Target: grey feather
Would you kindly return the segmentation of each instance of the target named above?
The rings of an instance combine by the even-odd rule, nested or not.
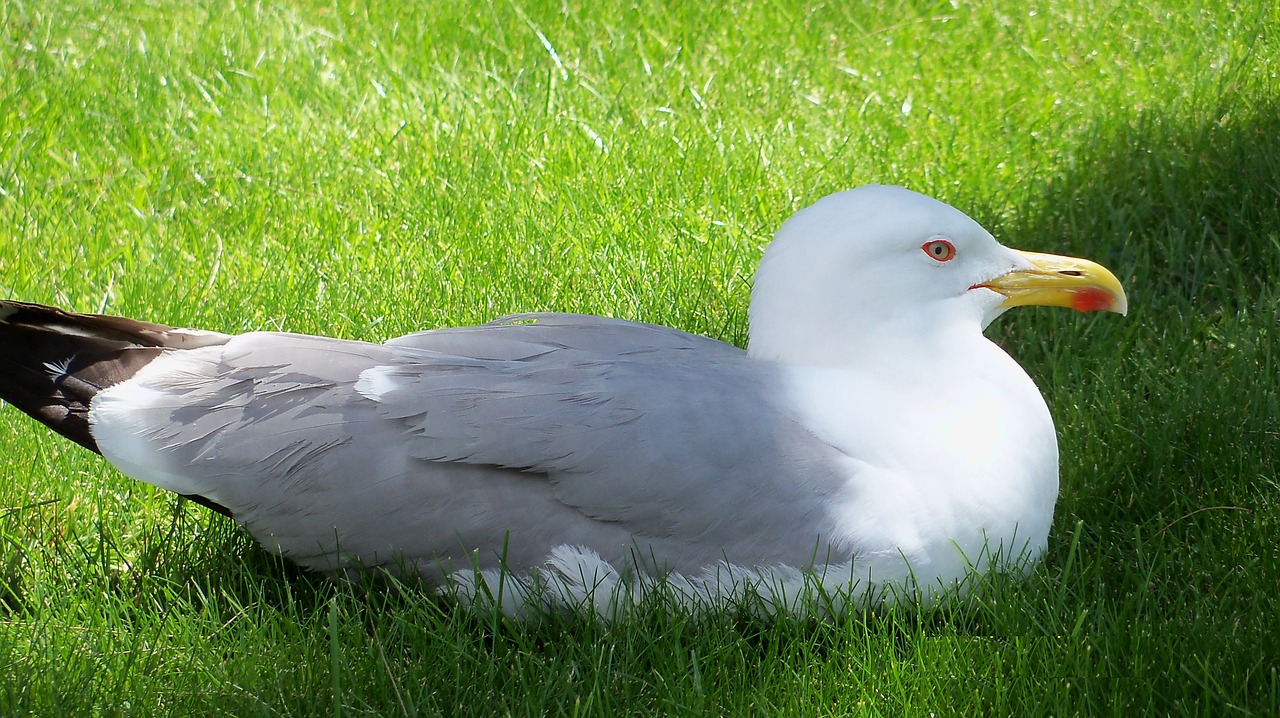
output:
[[[635,551],[668,568],[696,570],[718,554],[764,564],[813,550],[822,499],[835,489],[834,450],[814,438],[769,398],[778,379],[765,363],[748,361],[740,348],[670,329],[609,319],[568,315],[523,315],[482,326],[417,333],[381,345],[276,333],[243,334],[220,346],[187,353],[181,372],[170,369],[151,384],[165,399],[132,413],[151,451],[186,484],[169,488],[199,493],[226,507],[259,539],[305,565],[324,569],[403,562],[429,574],[435,566],[494,565],[493,546],[507,546],[507,561],[536,566],[559,543],[615,547],[610,559],[624,562]],[[375,395],[368,387],[375,376],[390,390]],[[796,520],[791,526],[775,525],[780,515]],[[762,460],[742,461],[747,449]]]

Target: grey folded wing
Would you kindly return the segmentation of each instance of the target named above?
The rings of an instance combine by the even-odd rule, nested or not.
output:
[[[423,560],[500,547],[506,536],[524,542],[518,560],[530,561],[556,543],[579,543],[606,552],[625,539],[654,546],[669,564],[694,565],[737,554],[762,562],[814,548],[824,499],[837,489],[835,452],[807,432],[787,412],[778,377],[733,346],[661,327],[575,315],[520,315],[486,325],[418,333],[377,345],[287,334],[247,334],[222,345],[179,353],[141,386],[114,395],[98,416],[108,458],[130,475],[183,493],[203,495],[229,508],[259,539],[305,563],[340,546],[366,563],[390,560],[398,551]]]
[[[520,315],[483,326],[421,333],[391,341],[389,345],[415,350],[363,373],[355,389],[376,403],[381,415],[405,427],[404,449],[420,460],[488,465],[547,475],[557,498],[596,520],[622,523],[632,534],[719,543],[727,550],[734,541],[765,544],[784,540],[799,527],[802,540],[812,549],[824,499],[838,488],[838,453],[806,430],[790,413],[781,380],[772,365],[747,359],[744,351],[730,345],[665,327],[576,315]]]

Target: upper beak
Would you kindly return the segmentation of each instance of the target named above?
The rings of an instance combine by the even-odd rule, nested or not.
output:
[[[1113,273],[1101,265],[1085,259],[1048,254],[1014,250],[1033,266],[1029,269],[1020,269],[974,286],[986,288],[1006,296],[1001,308],[1030,305],[1069,307],[1081,311],[1109,311],[1127,314],[1127,299],[1122,286]]]

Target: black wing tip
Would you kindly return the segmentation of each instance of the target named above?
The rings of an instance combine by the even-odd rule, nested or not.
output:
[[[94,397],[104,389],[126,381],[166,350],[164,340],[170,328],[119,317],[73,313],[45,305],[0,299],[0,397],[60,434],[88,449],[99,453],[88,422],[89,407]]]

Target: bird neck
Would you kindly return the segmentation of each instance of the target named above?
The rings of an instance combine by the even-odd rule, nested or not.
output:
[[[748,354],[755,359],[791,365],[830,369],[844,369],[876,375],[888,375],[917,371],[945,361],[954,356],[986,352],[989,343],[981,333],[981,326],[976,318],[959,316],[950,321],[939,321],[935,319],[909,316],[880,316],[869,322],[812,322],[802,318],[791,321],[756,321],[757,317],[752,317]]]

